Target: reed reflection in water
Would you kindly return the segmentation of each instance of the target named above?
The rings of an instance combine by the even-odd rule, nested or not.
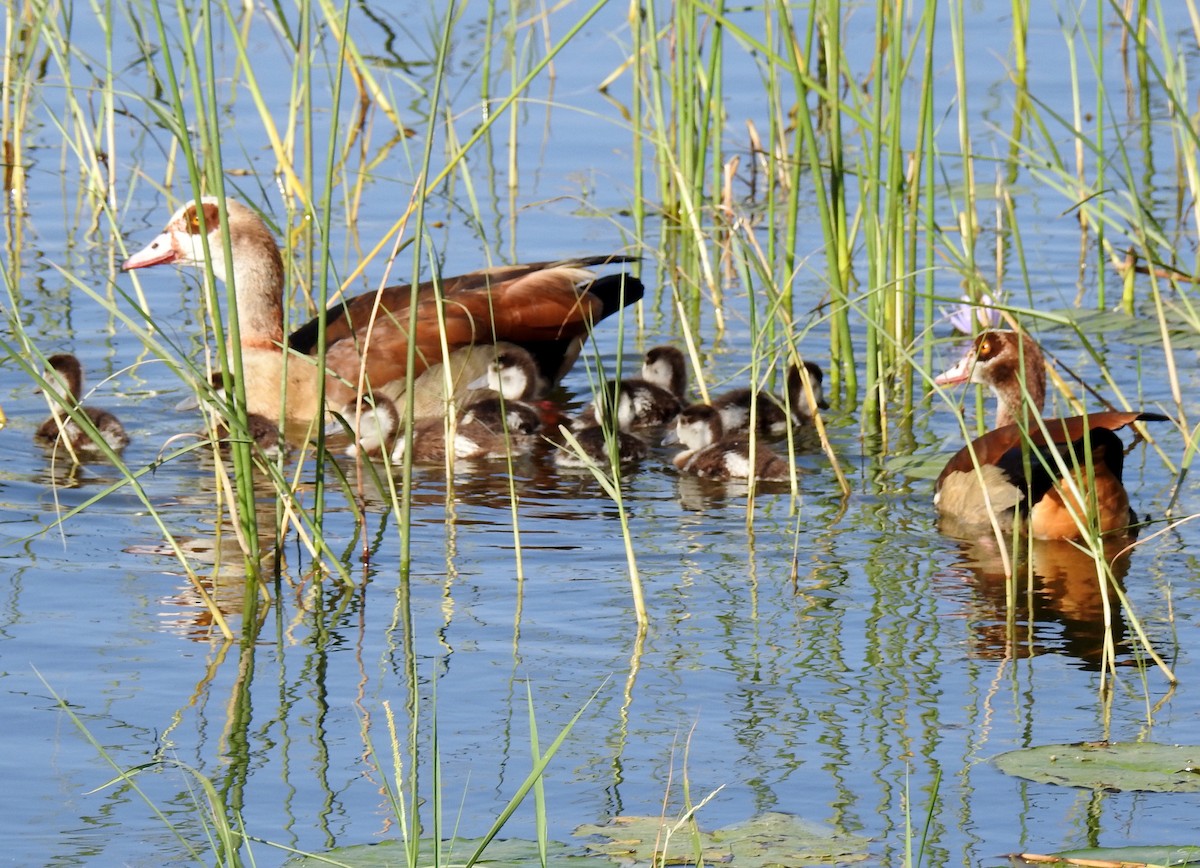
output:
[[[1132,552],[1127,538],[1105,541],[1102,556],[1111,569],[1098,569],[1096,557],[1084,547],[1060,540],[1019,540],[1007,561],[1012,564],[1012,576],[1006,574],[1006,561],[993,538],[958,542],[959,558],[952,570],[935,577],[936,586],[948,589],[965,573],[970,579],[970,653],[978,659],[1001,660],[1025,658],[1048,653],[1063,654],[1078,661],[1086,670],[1098,670],[1103,666],[1109,641],[1117,655],[1127,654],[1126,626],[1116,588],[1121,588],[1131,566]]]

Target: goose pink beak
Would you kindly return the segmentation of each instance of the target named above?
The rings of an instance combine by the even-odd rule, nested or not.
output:
[[[933,383],[940,386],[951,385],[970,381],[975,362],[974,353],[969,353],[949,369],[933,378]]]
[[[168,263],[175,261],[177,257],[172,240],[167,232],[163,232],[145,247],[133,255],[123,263],[122,270],[126,271]]]

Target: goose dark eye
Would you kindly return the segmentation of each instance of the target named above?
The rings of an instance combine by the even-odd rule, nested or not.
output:
[[[199,214],[197,210],[193,209],[188,212],[187,225],[189,232],[195,234],[201,232],[201,227]]]

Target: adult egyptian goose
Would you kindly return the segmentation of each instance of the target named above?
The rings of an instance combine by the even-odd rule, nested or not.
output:
[[[942,517],[943,531],[965,538],[989,531],[993,512],[1003,529],[1011,527],[1018,512],[1025,514],[1029,533],[1039,539],[1078,539],[1091,528],[1107,535],[1122,532],[1137,521],[1122,481],[1124,446],[1116,431],[1136,421],[1164,421],[1167,417],[1156,413],[1105,411],[1081,416],[1040,420],[1045,397],[1045,360],[1039,345],[1029,337],[1012,331],[990,330],[979,335],[961,361],[933,381],[940,386],[970,381],[991,386],[997,401],[997,428],[974,440],[950,459],[935,483],[935,505]]]
[[[83,371],[79,361],[73,354],[56,354],[48,358],[47,382],[53,389],[56,379],[61,386],[58,397],[52,401],[52,415],[41,424],[34,435],[35,440],[44,446],[55,448],[64,443],[69,447],[66,451],[76,456],[93,458],[103,454],[103,450],[96,440],[69,415],[67,408],[73,407],[88,418],[99,436],[113,451],[120,451],[128,445],[129,438],[122,424],[112,413],[96,407],[78,406],[83,389]]]
[[[673,422],[682,408],[687,379],[685,358],[681,351],[671,346],[659,346],[650,349],[644,357],[641,377],[605,384],[603,400],[616,401],[617,422],[621,430],[666,425]],[[597,424],[599,398],[579,418],[577,425],[581,428]]]
[[[788,368],[783,399],[766,392],[743,388],[727,392],[713,399],[712,406],[719,411],[725,434],[749,433],[752,404],[757,404],[754,415],[756,434],[775,438],[783,436],[788,430],[810,424],[819,409],[829,409],[823,394],[823,371],[815,362],[805,361],[802,368],[792,363]],[[808,379],[814,401],[810,402],[804,384],[804,378]]]
[[[752,450],[750,440],[743,436],[735,435],[726,436],[723,430],[719,411],[708,404],[692,404],[679,414],[673,434],[668,436],[667,441],[682,443],[685,449],[673,457],[673,463],[683,473],[714,480],[753,479],[762,482],[790,481],[792,468],[787,461],[764,445],[756,444]]]
[[[171,217],[162,233],[123,263],[124,271],[170,263],[210,267],[219,280],[234,278],[248,409],[274,421],[282,418],[301,425],[317,417],[318,371],[313,359],[320,335],[320,318],[312,320],[285,339],[283,332],[284,269],[278,246],[263,220],[248,207],[227,199],[224,204],[229,224],[223,225],[220,204],[214,196],[185,204]],[[627,256],[602,256],[497,267],[439,281],[446,345],[453,351],[451,375],[456,390],[480,375],[493,353],[474,353],[472,346],[510,341],[530,351],[547,383],[557,382],[572,365],[591,326],[643,296],[643,284],[627,273],[597,277],[589,267],[631,261]],[[354,408],[360,367],[365,365],[368,388],[394,400],[402,393],[408,372],[409,322],[415,295],[416,313],[414,378],[443,360],[438,294],[432,282],[417,286],[395,286],[337,303],[325,313],[326,393],[330,409]],[[232,273],[226,274],[225,238],[229,239]],[[440,374],[426,380],[436,386],[445,380]],[[286,383],[286,399],[281,413],[280,396]],[[441,411],[435,400],[430,415]],[[211,257],[205,258],[204,238]]]

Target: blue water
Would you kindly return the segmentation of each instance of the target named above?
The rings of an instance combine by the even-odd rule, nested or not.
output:
[[[99,495],[121,475],[102,464],[56,469],[30,438],[47,409],[14,356],[0,359],[0,403],[8,417],[0,476],[0,725],[0,827],[11,864],[156,864],[183,859],[187,850],[153,811],[161,811],[206,858],[203,797],[186,766],[210,779],[256,839],[312,852],[399,837],[382,779],[394,778],[384,709],[395,714],[403,749],[415,715],[423,798],[430,797],[434,706],[446,822],[466,837],[483,833],[531,768],[528,689],[543,749],[596,693],[550,766],[545,782],[551,838],[570,841],[574,827],[619,816],[679,812],[684,776],[695,802],[722,787],[698,816],[711,829],[777,810],[869,838],[867,864],[899,865],[905,851],[906,787],[918,827],[933,801],[928,865],[1003,865],[1003,854],[1096,844],[1196,843],[1197,796],[1086,792],[1006,778],[987,760],[1016,746],[1098,739],[1194,742],[1199,708],[1190,667],[1200,604],[1191,524],[1150,540],[1134,553],[1124,581],[1135,611],[1182,681],[1173,691],[1153,668],[1142,679],[1124,645],[1118,687],[1102,699],[1092,639],[1078,622],[1094,601],[1076,589],[1060,593],[1036,622],[1005,631],[1004,593],[973,553],[935,532],[928,475],[937,457],[912,470],[862,441],[854,402],[836,399],[826,421],[853,493],[843,500],[824,455],[799,455],[802,493],[760,492],[748,530],[744,494],[677,479],[662,449],[623,485],[624,503],[651,626],[638,640],[618,508],[593,480],[533,462],[517,466],[519,564],[506,476],[496,469],[417,473],[410,579],[402,583],[397,525],[373,496],[362,528],[338,492],[331,493],[323,531],[355,584],[316,578],[294,535],[278,553],[280,576],[254,645],[223,644],[142,499],[122,488],[55,528],[56,516]],[[433,203],[434,242],[449,274],[495,259],[537,259],[621,249],[630,244],[631,132],[596,87],[625,57],[624,7],[607,8],[555,64],[556,79],[519,111],[518,183],[513,200],[505,187],[505,121],[490,144],[490,166],[470,164],[483,226],[467,218],[466,184]],[[91,401],[116,411],[130,428],[129,467],[151,464],[170,437],[199,425],[174,407],[189,389],[116,318],[58,271],[59,265],[120,311],[131,312],[132,279],[111,269],[122,257],[106,224],[90,235],[74,160],[53,123],[62,96],[52,79],[36,91],[28,208],[8,225],[5,266],[15,283],[10,305],[41,352],[76,351],[98,388]],[[219,520],[211,463],[190,455],[140,478],[149,504],[199,555],[191,561],[228,612],[241,611],[242,566],[224,528],[224,563],[211,564]],[[159,194],[169,137],[147,120],[145,72],[118,59],[113,66],[130,113],[116,116],[117,215],[128,250],[156,234],[172,208]],[[1030,270],[1046,278],[1027,291],[1044,310],[1074,306],[1079,233],[1064,196],[1024,175],[1013,188]],[[1011,105],[1005,74],[1009,21],[975,9],[967,16],[975,153],[1002,154]],[[335,218],[335,267],[346,275],[407,203],[418,137],[373,169],[353,234]],[[1112,316],[1092,329],[1120,386],[1144,405],[1170,404],[1161,351],[1138,324]],[[283,213],[258,115],[243,92],[223,142],[241,197],[277,216]],[[161,267],[138,275],[156,320],[178,354],[194,356],[203,344],[196,276]],[[1137,510],[1162,516],[1185,442],[1166,424],[1157,451],[1139,446],[1126,461]],[[711,388],[743,380],[750,351],[744,297],[730,288],[730,330],[718,341],[706,314],[699,336]],[[1049,8],[1031,26],[1031,89],[1066,113],[1063,36]],[[382,19],[385,28],[356,18],[357,39],[375,57],[428,58],[427,21]],[[468,13],[452,76],[460,138],[478,122],[478,17]],[[727,55],[729,125],[738,141],[746,118],[767,127],[759,73],[739,50]],[[644,332],[627,319],[625,355],[681,336],[668,291],[650,263]],[[288,57],[261,13],[250,29],[276,123],[285,117]],[[918,457],[956,450],[962,435],[951,409],[935,399],[913,422]],[[824,255],[816,222],[804,225],[797,253],[812,260],[797,282],[803,310],[823,295]],[[1038,336],[1063,363],[1100,382],[1069,330],[1041,326]],[[374,67],[415,125],[423,104],[399,72]],[[860,70],[871,40],[866,9],[847,24],[846,47]],[[938,141],[956,147],[949,58],[938,73],[945,114]],[[102,56],[96,23],[77,9],[74,41],[87,55]],[[589,377],[581,364],[563,385],[574,407],[588,398]],[[611,367],[618,349],[615,323],[597,330],[598,357]],[[1185,398],[1197,384],[1194,348],[1176,354]],[[800,348],[823,362],[828,333],[818,320]],[[528,804],[511,819],[504,836],[534,836]],[[133,57],[128,20],[118,20],[117,58]],[[121,770],[164,761],[124,785],[97,747]],[[257,842],[257,864],[279,864],[290,854]],[[1175,514],[1197,511],[1194,487],[1184,486]],[[557,35],[579,14],[573,6],[549,18]],[[962,291],[948,268],[936,278],[946,297]],[[1115,48],[1106,66],[1110,88],[1121,86]]]

